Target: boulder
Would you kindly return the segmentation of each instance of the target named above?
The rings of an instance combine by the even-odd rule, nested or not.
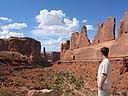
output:
[[[84,47],[86,47],[90,45],[90,41],[87,36],[87,30],[86,26],[83,26],[80,33],[79,34],[79,48]]]
[[[44,90],[31,90],[29,91],[27,96],[60,96],[61,95],[60,92],[55,91],[46,89],[42,89]]]

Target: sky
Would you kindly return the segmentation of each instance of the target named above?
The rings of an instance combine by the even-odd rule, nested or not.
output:
[[[47,51],[60,51],[60,44],[66,40],[69,39],[73,31],[74,32],[80,31],[80,28],[84,25],[86,25],[88,32],[88,36],[90,40],[93,40],[93,38],[97,31],[97,24],[100,19],[104,22],[105,22],[108,16],[112,16],[116,18],[116,29],[120,28],[119,27],[120,19],[123,18],[124,12],[128,10],[128,0],[0,0],[0,38],[8,38],[12,36],[23,37],[30,37],[40,41],[43,49],[45,46]]]

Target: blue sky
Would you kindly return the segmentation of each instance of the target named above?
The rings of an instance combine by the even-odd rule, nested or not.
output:
[[[128,0],[0,0],[0,37],[2,38],[12,36],[28,36],[36,39],[41,41],[42,42],[42,46],[46,46],[48,51],[58,51],[59,49],[59,44],[70,37],[71,32],[67,32],[70,31],[79,31],[81,26],[84,24],[88,25],[88,34],[90,39],[92,40],[96,31],[97,27],[97,23],[100,19],[101,20],[105,21],[108,16],[112,16],[116,17],[116,28],[119,28],[119,23],[121,18],[122,18],[125,11],[128,11]],[[83,20],[87,22],[83,23]],[[55,13],[56,14],[58,15],[56,17]],[[63,32],[60,31],[62,30]]]

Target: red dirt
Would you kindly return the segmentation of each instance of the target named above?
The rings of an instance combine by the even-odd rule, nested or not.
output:
[[[73,72],[77,77],[82,76],[85,82],[84,86],[85,90],[87,89],[91,91],[96,91],[97,89],[97,83],[96,78],[97,74],[98,64],[56,64],[51,67],[44,68],[40,67],[28,67],[24,68],[23,66],[16,66],[4,65],[0,65],[0,90],[2,90],[12,94],[21,94],[17,96],[26,96],[24,95],[29,91],[27,90],[34,89],[38,89],[49,88],[52,76],[57,72],[62,71],[66,71]],[[112,87],[112,93],[117,92],[128,92],[128,72],[125,73],[120,75],[120,69],[122,65],[120,64],[112,64],[112,82],[113,80]],[[16,96],[17,95],[10,95],[12,96]]]

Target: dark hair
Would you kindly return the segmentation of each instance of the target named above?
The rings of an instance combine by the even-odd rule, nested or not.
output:
[[[107,57],[109,52],[109,48],[105,47],[101,48],[101,53],[105,56]]]

